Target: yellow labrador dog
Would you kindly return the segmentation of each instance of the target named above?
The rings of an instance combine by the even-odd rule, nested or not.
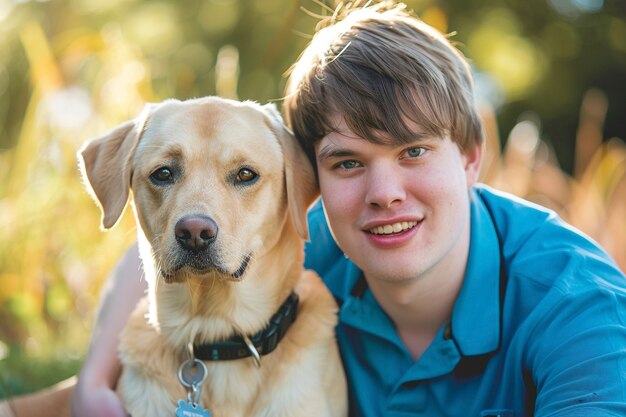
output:
[[[209,97],[185,101],[170,100],[147,107],[137,119],[124,123],[107,134],[87,143],[80,152],[82,172],[103,212],[102,225],[106,230],[116,223],[131,198],[138,226],[138,236],[149,292],[133,314],[122,336],[120,355],[124,369],[117,389],[132,417],[337,416],[347,415],[345,379],[335,342],[336,306],[331,295],[314,272],[303,270],[303,239],[307,238],[306,210],[318,193],[313,170],[273,107]]]

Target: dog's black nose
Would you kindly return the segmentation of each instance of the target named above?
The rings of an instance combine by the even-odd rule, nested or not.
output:
[[[218,227],[214,220],[207,216],[199,215],[188,215],[180,219],[175,226],[175,237],[179,244],[185,249],[193,251],[200,251],[205,249],[216,239],[218,231]]]

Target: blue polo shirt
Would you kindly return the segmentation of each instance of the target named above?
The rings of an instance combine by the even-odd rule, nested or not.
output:
[[[317,203],[309,212],[311,240],[306,249],[306,266],[317,271],[323,278],[340,305],[337,336],[349,384],[350,416],[393,417],[424,416],[488,417],[539,416],[626,416],[626,278],[607,254],[588,238],[558,218],[555,213],[518,198],[478,185],[471,190],[471,243],[464,283],[455,303],[450,323],[443,327],[419,360],[413,361],[389,318],[376,302],[362,277],[362,273],[337,247],[327,228],[321,204]]]

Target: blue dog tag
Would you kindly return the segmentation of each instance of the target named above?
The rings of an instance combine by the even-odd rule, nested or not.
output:
[[[176,417],[211,417],[212,415],[210,411],[203,409],[199,404],[195,405],[184,401],[179,399],[178,403],[178,407],[176,410]]]

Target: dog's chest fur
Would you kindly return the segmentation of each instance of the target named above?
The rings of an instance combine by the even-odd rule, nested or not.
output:
[[[262,358],[262,365],[258,369],[251,358],[228,361],[207,362],[208,376],[203,386],[201,404],[215,416],[260,416],[281,415],[280,410],[300,408],[301,395],[317,390],[323,381],[310,376],[320,374],[320,367],[333,357],[329,342],[334,339],[333,324],[336,320],[336,307],[332,298],[316,275],[307,271],[299,278],[298,287],[300,302],[298,317],[274,352]],[[178,368],[188,355],[174,348],[164,333],[155,331],[155,327],[148,323],[148,297],[145,297],[134,312],[123,335],[121,347],[122,361],[126,367],[118,389],[123,395],[126,404],[136,404],[150,416],[172,416],[174,412],[173,405],[179,400],[187,400],[187,393],[177,379]],[[309,410],[303,411],[299,415],[309,415]],[[142,379],[142,384],[136,384],[136,378]],[[145,398],[156,399],[145,404]]]

